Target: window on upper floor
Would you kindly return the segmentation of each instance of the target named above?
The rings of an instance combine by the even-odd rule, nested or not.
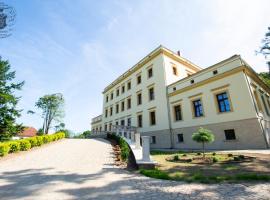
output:
[[[108,114],[108,110],[106,108],[105,110],[105,118],[107,118]]]
[[[149,101],[151,101],[155,99],[154,88],[155,87],[151,87],[150,89],[149,87]]]
[[[127,121],[127,126],[131,126],[131,118],[128,118]]]
[[[116,107],[116,113],[119,113],[119,104],[117,102]]]
[[[140,115],[137,115],[137,125],[140,129],[142,126],[142,114],[138,114]]]
[[[151,126],[156,125],[156,115],[155,111],[151,111],[149,112],[150,124]]]
[[[265,101],[265,99],[263,95],[264,94],[261,94],[261,98],[265,109],[267,115],[269,116],[269,111]]]
[[[107,131],[107,125],[106,123],[104,127],[105,131]]]
[[[174,117],[175,121],[178,121],[182,120],[182,116],[181,105],[176,105],[173,107],[174,111]]]
[[[131,82],[130,80],[127,84],[127,90],[130,90],[131,88]]]
[[[214,75],[218,74],[218,70],[214,70],[213,72],[213,76]]]
[[[121,126],[125,126],[125,120],[123,118],[121,121]]]
[[[118,126],[119,124],[118,120],[117,122],[116,120],[115,125]]]
[[[148,70],[148,78],[151,78],[153,75],[153,70],[154,69],[150,68]]]
[[[125,102],[123,100],[121,103],[121,111],[124,111],[125,109]]]
[[[119,88],[116,90],[116,96],[119,96],[120,93]]]
[[[138,93],[137,96],[137,104],[140,105],[142,104],[142,93]]]
[[[173,75],[178,76],[178,71],[176,66],[172,66],[173,74]]]
[[[137,84],[140,84],[141,82],[141,75],[138,75],[137,78]]]
[[[106,98],[106,102],[108,102],[109,98],[107,94]]]
[[[128,98],[127,101],[127,109],[130,109],[131,107],[131,98]]]
[[[113,107],[110,107],[110,116],[114,115],[113,114]]]
[[[204,115],[203,111],[203,107],[202,104],[201,99],[197,99],[197,100],[192,101],[193,107],[193,113],[194,117],[200,117]]]
[[[113,93],[111,93],[111,96],[110,98],[112,101],[113,97]]]
[[[227,129],[229,130],[224,130],[225,135],[225,139],[228,140],[236,140],[235,130],[233,129]]]
[[[228,95],[228,93],[226,92],[221,92],[223,93],[216,94],[216,97],[218,105],[218,110],[220,113],[229,112],[231,111],[231,106],[230,101]]]
[[[262,106],[260,101],[259,98],[257,91],[254,89],[253,91],[256,103],[257,108],[259,112],[263,112]]]
[[[123,84],[122,89],[122,93],[126,92],[125,91],[125,86]]]

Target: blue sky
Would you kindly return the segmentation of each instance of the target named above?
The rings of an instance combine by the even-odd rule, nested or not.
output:
[[[145,55],[161,44],[174,51],[180,50],[183,57],[204,68],[235,54],[240,54],[258,72],[267,70],[263,56],[256,56],[254,52],[258,47],[269,25],[269,13],[270,1],[266,0],[209,0],[205,1],[199,0],[144,0],[139,1],[103,0],[96,1],[92,0],[48,0],[44,1],[40,0],[0,0],[16,8],[17,15],[16,22],[12,36],[0,40],[0,54],[3,59],[8,59],[17,74],[17,80],[25,80],[26,84],[19,93],[22,97],[18,107],[23,109],[22,116],[18,121],[38,128],[42,126],[42,121],[38,116],[26,114],[27,110],[33,109],[37,99],[45,94],[60,92],[64,94],[66,115],[64,121],[69,129],[76,131],[82,131],[90,128],[90,119],[102,113],[102,92],[104,87],[133,65]]]

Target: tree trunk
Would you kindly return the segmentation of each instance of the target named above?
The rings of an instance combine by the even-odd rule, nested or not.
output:
[[[203,150],[203,159],[205,159],[205,146],[204,142],[202,142]]]

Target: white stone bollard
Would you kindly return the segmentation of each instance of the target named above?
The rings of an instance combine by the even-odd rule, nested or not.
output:
[[[143,161],[150,161],[150,137],[148,136],[142,136],[142,151]]]
[[[131,142],[134,143],[135,141],[135,134],[133,130],[131,133]]]
[[[121,136],[124,137],[124,134],[125,130],[123,129],[122,128]]]
[[[140,148],[140,133],[135,133],[135,148],[138,149]]]
[[[116,135],[119,136],[119,129],[117,127],[116,131]]]

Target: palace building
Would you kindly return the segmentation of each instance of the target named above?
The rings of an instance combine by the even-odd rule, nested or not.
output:
[[[201,145],[192,140],[192,134],[200,127],[211,130],[215,136],[215,142],[206,145],[208,149],[262,149],[270,147],[270,88],[262,82],[255,72],[239,55],[235,55],[229,58],[207,68],[203,69],[186,59],[180,56],[180,51],[176,53],[162,46],[161,45],[106,87],[103,92],[103,108],[102,115],[93,118],[91,123],[93,132],[112,132],[113,125],[135,126],[140,133],[151,137],[151,148],[162,148],[195,149],[201,148]]]

